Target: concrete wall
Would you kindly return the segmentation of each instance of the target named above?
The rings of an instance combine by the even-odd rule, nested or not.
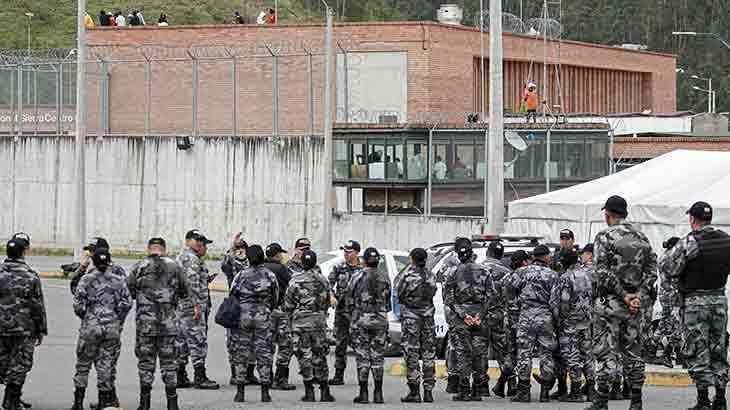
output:
[[[185,231],[199,227],[215,242],[212,247],[217,252],[225,250],[234,232],[242,231],[249,243],[267,243],[278,240],[287,248],[300,236],[310,236],[317,247],[320,237],[322,181],[321,139],[293,138],[272,142],[267,138],[208,138],[195,140],[193,148],[187,151],[178,150],[174,137],[106,137],[102,140],[87,139],[87,236],[101,235],[108,238],[115,249],[142,250],[151,235],[164,236],[172,248],[180,247]],[[35,247],[71,247],[75,245],[75,227],[74,142],[72,136],[56,137],[10,137],[0,138],[0,218],[0,238],[5,239],[15,231],[29,232]],[[380,215],[347,214],[333,218],[333,238],[335,245],[352,238],[381,248],[405,250],[480,232],[482,227],[478,219]]]

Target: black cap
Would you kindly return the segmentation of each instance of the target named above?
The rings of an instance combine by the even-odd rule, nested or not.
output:
[[[575,239],[574,234],[570,229],[564,229],[560,231],[560,239]]]
[[[409,255],[417,265],[420,263],[425,263],[427,259],[427,253],[425,249],[421,248],[416,248],[412,249]]]
[[[489,243],[487,250],[488,255],[500,259],[504,254],[504,245],[500,242],[502,241],[493,241]]]
[[[512,269],[516,269],[521,266],[523,262],[528,261],[530,257],[528,253],[526,251],[522,250],[517,250],[510,257]]]
[[[186,240],[193,239],[197,236],[202,234],[200,232],[198,229],[192,229],[186,233],[185,238]]]
[[[25,242],[25,246],[28,247],[30,246],[30,235],[24,232],[18,232],[14,234],[13,233],[12,239],[16,239],[21,240]]]
[[[317,256],[315,252],[310,249],[304,250],[301,256],[301,262],[302,266],[306,269],[311,269],[315,267],[317,263]]]
[[[188,234],[193,234],[188,238],[188,237],[187,233],[186,235],[186,239],[189,239],[195,240],[199,242],[201,242],[206,245],[207,245],[214,242],[213,241],[208,239],[203,233],[196,229],[196,230],[189,231]]]
[[[108,248],[99,247],[95,249],[93,256],[92,254],[92,259],[94,266],[98,267],[105,266],[109,266],[111,263],[111,256]]]
[[[457,249],[466,245],[471,246],[471,240],[467,238],[463,237],[456,237],[454,241],[454,249],[457,250]]]
[[[159,245],[163,247],[166,247],[166,243],[164,239],[160,237],[153,237],[149,239],[148,243],[148,247],[154,245]]]
[[[359,252],[360,252],[361,248],[361,246],[358,242],[353,240],[348,240],[344,245],[339,248],[342,250],[346,250],[348,251],[353,250]]]
[[[265,254],[267,258],[272,258],[281,253],[286,253],[286,251],[282,248],[280,244],[276,243],[272,243],[267,246],[267,247],[265,251]]]
[[[106,249],[110,249],[110,246],[106,239],[101,237],[95,237],[91,239],[87,245],[83,247],[83,250],[94,252],[95,249],[105,248]]]
[[[602,210],[608,211],[624,217],[628,215],[628,211],[627,210],[628,206],[626,201],[622,196],[615,195],[608,198]]]
[[[593,243],[589,243],[585,245],[581,251],[581,253],[587,253],[585,252],[593,253],[594,251],[594,247]]]
[[[307,238],[299,238],[295,243],[295,248],[298,249],[302,248],[305,249],[310,249],[311,247],[311,243],[309,239]]]
[[[704,221],[711,221],[713,216],[713,211],[711,205],[702,201],[694,203],[686,213],[696,218],[700,219]]]
[[[13,238],[8,241],[6,245],[6,249],[10,250],[11,249],[15,250],[16,249],[25,249],[28,247],[25,240],[17,238]]]
[[[364,251],[363,256],[364,259],[375,258],[380,258],[380,254],[377,249],[373,247],[369,247]]]
[[[532,256],[537,257],[550,255],[550,250],[546,245],[542,245],[542,244],[535,247],[532,253]]]

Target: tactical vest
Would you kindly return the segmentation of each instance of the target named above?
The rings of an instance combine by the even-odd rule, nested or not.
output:
[[[713,230],[709,231],[700,231],[693,234],[694,237],[698,244],[699,252],[696,258],[688,261],[680,280],[680,290],[684,293],[700,290],[709,290],[724,289],[730,269],[730,236],[724,232],[719,230]]]

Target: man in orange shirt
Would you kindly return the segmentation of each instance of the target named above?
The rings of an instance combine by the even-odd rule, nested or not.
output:
[[[529,123],[531,117],[536,123],[537,111],[539,103],[536,84],[530,81],[527,85],[523,95],[523,102],[526,109],[526,121]]]

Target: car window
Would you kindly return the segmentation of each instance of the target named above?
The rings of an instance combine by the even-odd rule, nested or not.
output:
[[[409,257],[405,256],[397,256],[393,256],[395,263],[395,271],[398,273],[402,272],[405,268],[409,265],[410,261]]]
[[[328,253],[323,253],[325,254],[321,254],[317,255],[318,263],[321,264],[337,257],[337,255],[333,255]]]

